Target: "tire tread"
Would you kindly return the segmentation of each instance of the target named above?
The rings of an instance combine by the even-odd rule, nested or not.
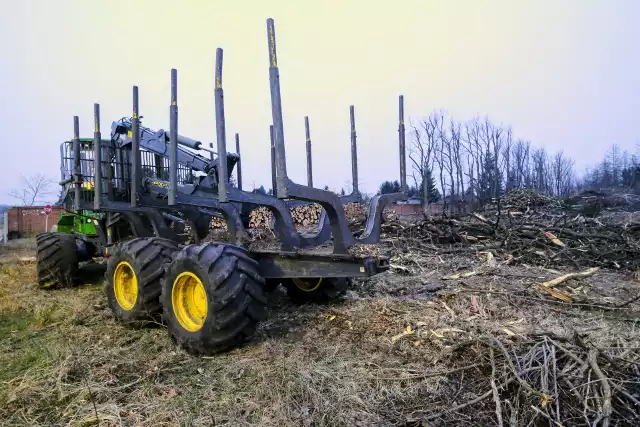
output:
[[[72,234],[57,232],[40,233],[36,238],[37,249],[36,250],[36,273],[38,286],[49,288],[60,286],[71,285],[75,281],[77,272],[78,266],[75,238]]]
[[[166,264],[171,261],[173,255],[179,249],[177,243],[167,239],[155,237],[151,238],[137,238],[123,242],[117,245],[107,264],[105,292],[111,309],[117,319],[125,323],[143,322],[154,318],[161,310],[161,304],[160,300],[162,281],[165,271]],[[114,292],[113,275],[118,264],[123,261],[129,262],[137,276],[139,289],[136,304],[132,309],[127,311],[122,309],[117,302]]]
[[[191,354],[215,354],[242,344],[255,333],[258,322],[266,318],[266,299],[263,288],[264,280],[259,274],[257,262],[243,249],[234,245],[222,243],[207,243],[199,245],[191,245],[182,249],[168,266],[166,275],[163,280],[162,297],[164,316],[170,334],[173,340]],[[209,314],[202,329],[195,333],[184,330],[175,317],[172,306],[172,294],[173,281],[181,272],[196,270],[205,287],[209,300]]]

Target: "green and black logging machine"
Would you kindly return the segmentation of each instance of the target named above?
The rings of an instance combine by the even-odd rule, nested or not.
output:
[[[266,294],[281,283],[294,300],[316,301],[334,298],[345,291],[352,278],[372,276],[389,268],[388,253],[370,253],[365,249],[379,242],[384,205],[406,199],[406,168],[402,95],[399,104],[400,177],[403,192],[376,196],[370,200],[365,230],[356,235],[349,229],[344,204],[361,201],[358,183],[354,110],[351,106],[352,193],[344,196],[312,187],[309,127],[305,117],[307,136],[307,185],[297,184],[287,177],[279,72],[277,62],[274,22],[271,18],[267,22],[272,117],[271,136],[273,196],[242,190],[239,140],[236,133],[236,153],[227,153],[222,78],[223,50],[217,48],[215,70],[215,106],[217,149],[178,134],[177,71],[171,69],[170,129],[155,131],[142,126],[138,108],[138,88],[133,86],[133,115],[112,123],[110,139],[101,139],[99,104],[94,104],[94,136],[90,139],[80,139],[78,116],[74,117],[74,138],[61,144],[61,168],[62,202],[66,212],[60,218],[57,231],[37,236],[37,270],[39,286],[46,287],[59,285],[74,280],[79,263],[97,257],[107,258],[106,292],[109,305],[116,318],[124,323],[143,322],[161,314],[171,336],[177,344],[194,354],[211,354],[236,346],[251,336],[266,313]],[[264,206],[272,213],[276,244],[261,248],[252,246],[248,225],[248,213],[257,206]],[[294,225],[290,208],[298,203],[318,203],[322,208],[320,220],[313,230],[300,233]],[[213,215],[226,222],[226,236],[218,242],[204,242]],[[234,166],[237,170],[237,185],[231,186],[230,179]]]

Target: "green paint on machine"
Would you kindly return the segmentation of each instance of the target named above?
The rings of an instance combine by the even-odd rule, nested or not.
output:
[[[80,234],[88,236],[96,236],[97,234],[95,222],[97,219],[101,218],[102,214],[90,211],[82,210],[80,214],[68,213],[62,213],[59,218],[58,223],[58,231],[68,233],[74,232]]]

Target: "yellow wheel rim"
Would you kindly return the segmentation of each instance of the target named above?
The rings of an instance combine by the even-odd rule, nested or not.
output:
[[[138,294],[138,280],[132,267],[128,262],[122,261],[116,267],[113,278],[115,298],[118,303],[124,310],[129,311],[135,306]]]
[[[204,324],[208,311],[208,302],[205,288],[201,280],[193,273],[187,271],[178,275],[173,284],[172,291],[172,303],[174,315],[182,327],[188,331],[192,332],[196,332],[201,329]]]
[[[313,292],[319,288],[322,282],[323,278],[312,279],[308,279],[294,278],[293,281],[297,288],[305,292]]]

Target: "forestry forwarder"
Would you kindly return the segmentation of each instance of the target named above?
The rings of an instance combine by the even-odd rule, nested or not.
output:
[[[125,323],[143,322],[162,313],[170,335],[177,344],[194,354],[211,354],[236,346],[251,336],[266,313],[265,293],[281,282],[293,298],[304,301],[328,300],[344,292],[351,278],[370,276],[389,269],[388,254],[366,250],[379,242],[383,208],[387,204],[406,199],[406,169],[402,96],[400,100],[400,172],[403,192],[376,196],[371,200],[365,230],[357,237],[349,230],[343,204],[359,200],[353,107],[351,135],[353,193],[340,197],[332,192],[294,183],[287,176],[280,90],[273,19],[267,21],[272,114],[272,174],[276,197],[242,191],[240,173],[237,188],[229,185],[229,177],[240,156],[227,153],[222,78],[222,49],[216,49],[215,102],[217,153],[210,152],[209,159],[192,150],[203,150],[201,142],[178,135],[177,72],[171,69],[170,132],[154,131],[140,126],[137,86],[133,88],[133,117],[113,123],[110,141],[101,139],[98,103],[94,105],[94,139],[80,139],[78,117],[74,117],[74,139],[61,145],[62,185],[65,189],[63,203],[70,214],[62,216],[57,233],[45,233],[38,236],[37,270],[39,283],[44,287],[71,280],[79,262],[104,254],[108,255],[105,289],[109,305],[117,319]],[[277,246],[252,246],[246,227],[246,213],[257,206],[266,206],[274,216]],[[323,209],[320,221],[312,232],[300,233],[294,228],[289,201],[321,204]],[[213,215],[222,217],[227,223],[226,241],[202,243]],[[191,230],[191,237],[185,232],[186,224]]]

